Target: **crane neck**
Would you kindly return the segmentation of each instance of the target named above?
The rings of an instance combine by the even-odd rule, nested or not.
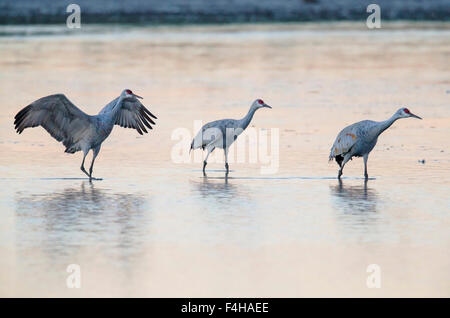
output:
[[[242,129],[246,129],[250,123],[257,108],[251,107],[250,108],[248,112],[245,117],[243,117],[240,121],[240,126]]]
[[[388,119],[384,121],[381,121],[378,127],[379,131],[378,130],[378,135],[380,134],[390,127],[399,117],[395,114],[393,116]]]

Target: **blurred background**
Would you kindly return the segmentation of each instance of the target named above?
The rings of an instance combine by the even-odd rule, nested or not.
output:
[[[212,23],[235,22],[286,22],[340,20],[359,20],[369,4],[376,3],[383,9],[383,19],[390,20],[448,20],[450,11],[448,1],[444,0],[379,0],[375,2],[356,0],[337,0],[333,1],[315,0],[209,0],[149,0],[145,1],[135,0],[99,0],[95,1],[83,0],[72,1],[58,0],[43,0],[39,1],[27,0],[2,0],[0,4],[0,23],[8,24],[19,23],[62,23],[65,19],[61,15],[69,4],[76,3],[83,9],[83,20],[88,23]]]
[[[66,7],[73,1],[0,0],[0,261],[0,296],[125,296],[184,297],[417,296],[450,296],[450,156],[450,2],[445,0],[379,0],[381,29],[367,27],[369,1],[343,0],[255,0],[75,1],[81,8],[81,28],[68,28]],[[144,98],[143,103],[159,118],[152,132],[141,137],[134,130],[115,127],[95,162],[94,175],[104,180],[89,184],[80,170],[81,152],[71,155],[42,128],[27,129],[19,136],[13,129],[14,114],[35,100],[48,94],[62,93],[87,114],[95,114],[127,87]],[[179,141],[172,135],[179,127],[194,135],[194,121],[244,117],[254,99],[261,98],[273,107],[257,111],[250,126],[260,131],[280,131],[272,152],[278,155],[278,169],[271,175],[261,175],[261,162],[232,163],[229,179],[224,178],[223,163],[210,161],[207,178],[202,177],[200,162],[175,163],[171,152]],[[336,180],[338,165],[328,162],[329,151],[339,130],[362,119],[385,120],[404,105],[424,119],[401,119],[381,136],[369,159],[369,182],[363,180],[363,163],[360,158],[347,163],[342,184]],[[81,289],[67,287],[66,281],[70,263],[81,266]],[[367,288],[368,265],[377,264],[381,269],[381,288]]]

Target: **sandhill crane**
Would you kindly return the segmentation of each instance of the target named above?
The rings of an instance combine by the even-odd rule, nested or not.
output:
[[[122,127],[136,129],[139,134],[147,133],[145,126],[152,130],[151,124],[156,124],[150,117],[157,119],[137,98],[143,98],[133,93],[130,89],[124,89],[120,96],[116,98],[108,104],[96,115],[92,116],[85,113],[78,108],[63,94],[57,94],[44,97],[35,101],[18,112],[14,122],[16,131],[21,134],[25,128],[31,127],[42,126],[53,137],[58,141],[64,143],[66,153],[74,153],[78,151],[83,151],[83,159],[81,165],[81,170],[88,176],[90,181],[93,179],[92,174],[94,162],[100,150],[101,144],[110,134],[114,125],[118,125]],[[93,150],[93,157],[88,174],[84,166],[86,156],[91,149]]]
[[[218,120],[205,124],[194,138],[191,144],[190,150],[194,150],[198,148],[207,149],[207,154],[203,164],[203,174],[206,175],[205,170],[207,164],[207,160],[211,152],[216,148],[224,149],[226,174],[229,172],[228,157],[228,151],[230,146],[247,127],[251,121],[256,110],[264,107],[273,108],[260,99],[256,99],[252,104],[246,116],[239,120],[229,119]]]
[[[364,161],[364,175],[366,180],[368,179],[367,164],[368,156],[377,143],[378,136],[393,124],[397,119],[412,117],[422,119],[422,118],[412,113],[406,108],[400,108],[392,117],[384,121],[378,122],[367,120],[358,122],[346,127],[338,135],[330,151],[329,161],[335,159],[340,167],[338,174],[340,180],[345,164],[353,157],[363,157]]]

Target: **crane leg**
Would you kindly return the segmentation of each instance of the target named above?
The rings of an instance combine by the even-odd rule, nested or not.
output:
[[[229,171],[228,156],[228,148],[224,148],[225,160],[225,165],[226,173],[228,176]]]
[[[206,159],[205,161],[204,159],[203,166],[203,174],[206,175],[205,170],[207,163]]]
[[[100,150],[100,146],[99,146],[93,150],[93,156],[89,171],[89,176],[90,182],[93,178],[94,180],[96,179],[92,177],[93,168],[94,162]]]
[[[206,147],[208,152],[207,153],[205,160],[204,158],[203,167],[203,175],[206,176],[206,174],[205,169],[207,164],[207,160],[210,154],[215,148],[216,147],[207,147],[209,146]]]
[[[367,154],[363,156],[364,164],[364,172],[365,180],[368,180],[367,164],[368,158],[368,154]]]
[[[338,179],[341,179],[341,177],[343,173],[343,169],[345,165],[351,158],[351,156],[350,155],[346,155],[345,154],[344,159],[339,170],[338,175]]]
[[[90,179],[90,176],[86,170],[85,171],[84,165],[85,159],[87,155],[88,151],[86,152],[84,152],[83,157],[83,158],[80,169],[81,169],[82,173],[83,171]]]

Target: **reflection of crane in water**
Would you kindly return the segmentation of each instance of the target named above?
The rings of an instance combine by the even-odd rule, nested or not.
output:
[[[19,192],[16,195],[16,224],[18,233],[27,232],[32,244],[38,243],[40,247],[58,253],[67,253],[72,249],[81,246],[97,246],[102,241],[102,245],[124,247],[124,253],[131,253],[139,244],[148,233],[147,220],[149,213],[144,213],[147,207],[148,201],[143,194],[123,193],[116,193],[103,189],[95,187],[93,183],[81,182],[81,187],[69,187],[57,192],[43,193],[38,192],[31,195],[25,195]]]
[[[377,195],[375,191],[368,187],[366,179],[363,186],[359,185],[355,186],[344,186],[343,182],[339,179],[339,185],[331,187],[332,193],[337,200],[339,207],[343,209],[344,212],[351,214],[362,212],[376,212],[376,207]]]
[[[65,153],[74,153],[78,151],[83,151],[83,159],[81,165],[81,170],[92,180],[92,174],[94,162],[103,142],[111,133],[114,125],[118,125],[122,127],[136,129],[139,134],[148,133],[145,127],[152,129],[151,124],[156,124],[150,117],[157,118],[136,98],[143,98],[133,93],[130,89],[125,89],[120,96],[112,101],[102,109],[98,115],[91,116],[86,114],[74,105],[68,98],[61,94],[52,95],[39,99],[22,109],[15,117],[15,128],[20,135],[26,128],[31,127],[42,126],[53,137],[58,141],[62,142],[66,148]],[[88,153],[92,148],[93,152],[93,158],[90,166],[89,173],[85,170],[84,165],[85,159]]]
[[[385,235],[389,227],[388,224],[383,223],[383,214],[377,211],[378,196],[376,191],[368,186],[366,180],[363,185],[344,185],[342,181],[337,185],[330,186],[331,194],[331,198],[336,211],[335,215],[337,228],[339,235],[349,238],[352,241],[371,241],[380,239],[380,228]],[[380,227],[381,223],[384,226]]]
[[[197,188],[195,190],[204,198],[212,197],[220,201],[225,199],[226,200],[230,200],[234,199],[239,196],[239,192],[235,185],[229,183],[227,175],[223,178],[216,178],[212,182],[211,179],[212,178],[204,177],[202,182],[193,182]]]
[[[339,133],[331,149],[329,160],[335,159],[340,168],[339,170],[338,177],[340,180],[345,164],[353,157],[363,157],[364,161],[364,171],[365,179],[368,179],[367,164],[368,156],[375,146],[379,135],[392,125],[397,120],[401,118],[407,118],[412,117],[422,119],[418,116],[413,114],[406,108],[400,108],[392,117],[385,121],[378,122],[367,120],[361,121],[346,127]]]

